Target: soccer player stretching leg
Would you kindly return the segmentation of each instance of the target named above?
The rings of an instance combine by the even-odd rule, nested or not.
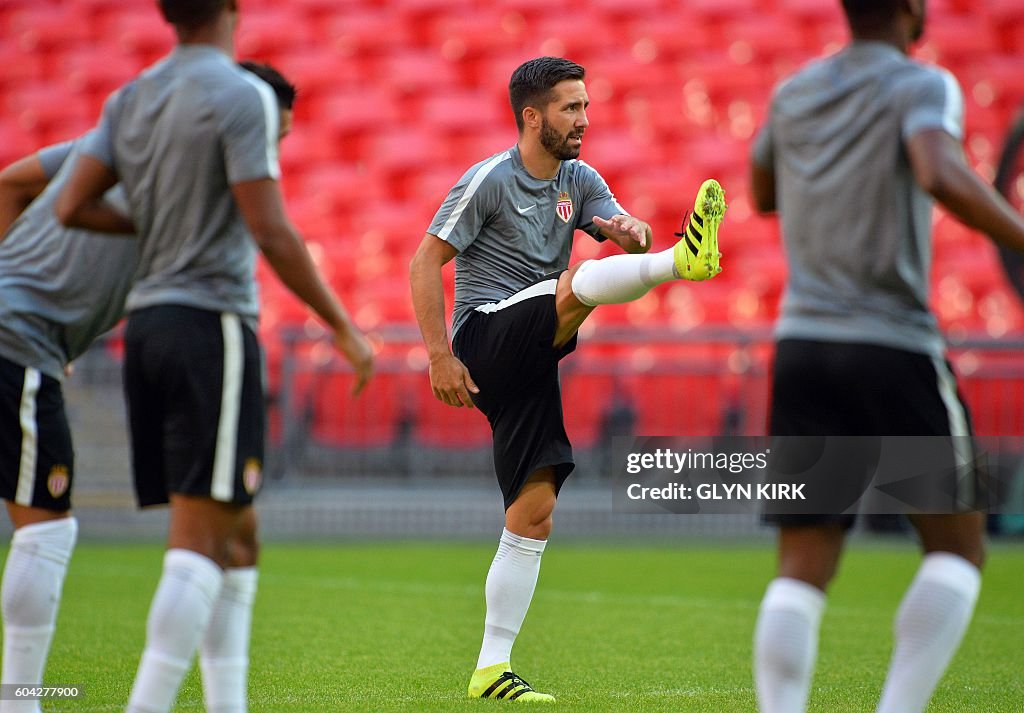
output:
[[[471,167],[444,200],[411,262],[410,275],[415,312],[429,353],[429,375],[435,397],[454,407],[479,407],[492,427],[494,460],[505,508],[505,528],[485,583],[486,615],[483,641],[468,696],[521,701],[554,701],[553,696],[535,691],[510,668],[511,651],[533,596],[559,490],[574,467],[571,447],[565,431],[558,377],[558,361],[575,350],[578,328],[597,305],[623,303],[638,299],[658,284],[678,279],[705,280],[720,272],[717,233],[726,207],[722,188],[712,179],[701,186],[691,219],[678,245],[651,255],[651,228],[622,209],[597,171],[578,159],[588,123],[584,68],[564,58],[543,57],[523,63],[511,76],[509,94],[519,133],[517,144]],[[628,253],[568,266],[574,232],[579,228],[598,240],[610,239]],[[441,267],[455,258],[456,284],[451,347],[446,329]]]

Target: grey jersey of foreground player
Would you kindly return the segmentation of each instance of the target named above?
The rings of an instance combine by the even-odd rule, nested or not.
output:
[[[755,142],[751,170],[755,206],[764,213],[780,209],[789,273],[778,325],[772,403],[773,436],[892,435],[955,437],[963,444],[970,434],[968,418],[944,355],[944,344],[928,304],[932,198],[965,224],[1008,246],[1024,250],[1024,222],[966,163],[962,148],[963,98],[954,78],[945,70],[911,60],[905,55],[925,26],[922,0],[843,0],[854,41],[841,51],[807,66],[775,89],[767,121]],[[879,713],[917,713],[923,711],[967,627],[979,589],[984,550],[984,516],[979,512],[910,516],[926,556],[896,615],[894,652],[878,709]],[[762,713],[793,713],[806,709],[826,591],[836,571],[850,517],[807,515],[780,519],[778,576],[769,586],[761,605],[755,637],[755,674]]]
[[[133,236],[120,237],[102,233],[64,228],[53,218],[54,204],[71,171],[84,139],[44,147],[36,156],[41,174],[48,182],[47,187],[16,220],[0,243],[0,356],[36,369],[56,379],[62,379],[65,366],[82,354],[98,336],[111,328],[123,316],[125,300],[138,264],[138,248]],[[104,197],[122,214],[127,214],[127,205],[119,185]]]

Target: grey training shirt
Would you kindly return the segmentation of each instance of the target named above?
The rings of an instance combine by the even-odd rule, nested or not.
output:
[[[813,62],[777,87],[771,102],[769,119],[754,143],[753,158],[759,165],[775,168],[777,200],[789,270],[776,337],[870,343],[939,356],[944,343],[928,306],[932,200],[915,182],[904,143],[920,131],[941,130],[962,139],[963,100],[955,79],[946,70],[914,61],[886,43],[857,41],[833,56]]]
[[[426,231],[446,241],[460,252],[455,259],[455,298],[452,335],[458,330],[475,307],[505,299],[545,275],[568,267],[574,232],[579,228],[599,240],[605,239],[591,220],[595,215],[605,219],[625,213],[598,172],[580,160],[563,160],[554,179],[538,179],[529,174],[523,164],[517,145],[471,167],[451,190]]]
[[[48,147],[37,154],[48,178],[52,179],[42,194],[21,214],[0,243],[0,355],[23,366],[34,368],[54,378],[63,379],[63,366],[82,354],[97,337],[115,325],[123,315],[125,301],[138,263],[138,246],[133,236],[118,236],[66,228],[55,217],[54,204],[70,173],[81,144],[81,140]],[[127,205],[118,185],[104,197],[118,209],[127,212]]]
[[[112,169],[125,187],[140,241],[140,276],[128,299],[129,311],[165,303],[243,315],[253,324],[259,312],[254,272],[257,249],[235,203],[230,186],[241,182],[280,177],[277,152],[279,110],[271,87],[257,77],[236,65],[227,55],[210,45],[183,45],[110,96],[96,134],[84,150]]]

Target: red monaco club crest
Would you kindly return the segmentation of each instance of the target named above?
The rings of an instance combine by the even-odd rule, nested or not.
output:
[[[559,218],[563,219],[563,222],[568,223],[573,214],[573,205],[572,200],[568,193],[563,191],[559,195],[556,205],[556,212]]]

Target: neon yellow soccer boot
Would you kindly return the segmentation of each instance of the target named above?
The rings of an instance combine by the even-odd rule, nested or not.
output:
[[[519,702],[541,702],[552,703],[556,701],[552,695],[537,692],[525,681],[510,670],[510,665],[506,662],[479,669],[474,672],[469,685],[468,698],[483,698],[496,699]]]
[[[674,234],[680,238],[674,249],[676,271],[681,278],[694,281],[708,280],[722,271],[719,263],[721,256],[718,246],[718,229],[723,219],[727,207],[724,190],[716,180],[708,179],[701,185],[696,198],[693,211],[684,220],[682,232]]]

